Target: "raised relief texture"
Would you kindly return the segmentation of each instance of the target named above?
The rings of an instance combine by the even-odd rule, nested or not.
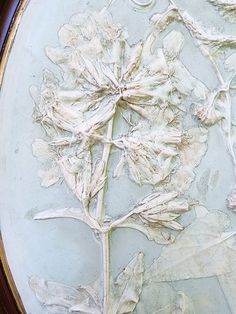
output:
[[[105,314],[142,313],[197,313],[191,299],[181,291],[175,290],[169,282],[192,278],[217,277],[232,309],[236,307],[232,294],[232,282],[236,255],[234,240],[235,231],[227,232],[230,222],[229,216],[221,211],[209,211],[199,204],[199,200],[190,198],[188,191],[195,178],[195,168],[199,165],[207,150],[208,128],[216,124],[225,139],[225,148],[229,153],[235,168],[236,164],[235,149],[235,129],[231,115],[231,93],[235,87],[236,57],[234,53],[225,60],[225,68],[231,75],[230,80],[225,79],[217,62],[218,54],[223,50],[236,47],[236,37],[217,34],[197,23],[187,12],[181,11],[173,0],[162,14],[156,14],[151,17],[148,36],[130,45],[126,29],[115,21],[106,7],[98,12],[90,12],[73,16],[59,31],[59,47],[46,49],[47,57],[59,67],[62,73],[62,79],[45,69],[41,88],[32,87],[31,92],[35,105],[34,118],[45,131],[45,139],[36,139],[33,144],[33,153],[43,164],[39,174],[42,186],[47,188],[63,180],[78,199],[78,208],[52,208],[36,214],[34,219],[72,218],[87,224],[93,231],[96,239],[100,241],[103,260],[103,276],[89,286],[71,287],[32,276],[29,283],[39,301],[52,313],[101,313]],[[148,239],[162,246],[162,252],[145,270],[145,256],[139,251],[117,277],[112,279],[110,260],[110,235],[115,228],[131,228],[144,234]],[[122,175],[127,175],[138,186],[147,185],[152,186],[152,192],[140,199],[123,216],[111,217],[105,213],[104,198],[108,186],[108,168],[113,174],[113,180]],[[218,87],[212,91],[191,72],[180,59],[180,54],[185,43],[184,35],[179,31],[167,29],[174,22],[180,23],[187,29],[194,43],[211,63],[218,79]],[[211,1],[232,20],[236,4],[232,1]],[[196,213],[196,217],[185,229],[179,218],[189,211]],[[114,169],[110,169],[109,159],[113,149],[120,151],[120,159]],[[236,210],[236,194],[234,186],[227,200],[229,208]],[[125,120],[127,131],[118,136],[115,130],[117,120]],[[192,120],[192,127],[187,127],[185,123],[186,115]],[[168,31],[161,42],[160,37],[163,31]],[[150,295],[158,296],[150,299]]]

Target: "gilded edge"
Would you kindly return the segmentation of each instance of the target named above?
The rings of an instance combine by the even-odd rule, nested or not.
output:
[[[2,55],[0,57],[0,91],[1,89],[5,70],[8,59],[12,45],[14,41],[17,30],[22,16],[30,0],[20,0],[16,11],[10,26],[5,43],[4,44]]]
[[[20,314],[26,314],[24,307],[17,289],[12,275],[8,264],[4,249],[3,241],[2,240],[0,236],[0,261],[2,265],[3,269],[5,275],[9,286],[15,301]]]
[[[0,58],[0,90],[1,90],[4,74],[9,55],[11,50],[20,21],[26,7],[29,2],[29,0],[20,0],[16,11],[10,26],[5,43],[4,44],[3,50],[2,54]],[[24,314],[26,313],[20,297],[14,282],[13,276],[12,276],[6,256],[3,243],[0,237],[0,261],[3,267],[4,272],[16,303],[19,313]]]

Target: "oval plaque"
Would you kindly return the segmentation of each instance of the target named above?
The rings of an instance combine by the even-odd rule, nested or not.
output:
[[[68,0],[66,4],[56,0],[39,2],[31,0],[25,8],[6,67],[1,90],[1,177],[1,230],[9,263],[27,314],[53,313],[122,314],[126,313],[147,314],[236,313],[235,290],[236,236],[236,189],[235,185],[236,163],[235,95],[236,81],[236,3],[225,0],[177,1],[138,1],[134,0],[88,1]]]

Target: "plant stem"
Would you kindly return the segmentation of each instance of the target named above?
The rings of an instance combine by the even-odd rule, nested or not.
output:
[[[110,306],[109,302],[110,286],[110,267],[109,240],[109,232],[107,232],[101,234],[102,247],[103,257],[103,314],[109,314],[109,310]]]
[[[127,214],[126,215],[119,218],[114,221],[110,224],[109,229],[110,230],[114,228],[115,228],[123,223],[130,217],[134,214],[134,210],[131,211]]]
[[[96,212],[97,220],[100,224],[102,224],[104,217],[105,213],[103,204],[105,191],[105,187],[104,187],[99,191],[97,201],[97,208]],[[105,168],[105,174],[107,171],[108,164],[111,148],[112,145],[110,143],[106,143],[105,145],[104,143],[104,148],[103,152],[102,161],[104,162]],[[112,117],[108,124],[107,133],[107,138],[110,140],[112,140],[113,125],[114,121],[114,117]]]
[[[101,232],[100,234],[102,246],[103,268],[103,314],[109,314],[109,306],[110,284],[110,270],[109,237],[109,231],[103,233]],[[108,163],[112,145],[109,141],[112,141],[113,126],[114,122],[114,115],[108,123],[107,132],[106,136],[109,142],[104,144],[104,147],[102,159],[105,168],[104,170],[107,174]],[[99,191],[97,200],[96,219],[99,224],[103,226],[105,213],[104,204],[105,186]]]
[[[174,0],[169,0],[172,5],[177,9],[178,13],[187,29],[191,32],[190,33],[204,55],[208,58],[214,69],[217,76],[219,82],[221,86],[222,86],[224,90],[226,86],[227,85],[219,68],[215,60],[212,56],[207,48],[202,45],[201,39],[195,38],[194,34],[190,28],[189,28],[188,24],[185,19],[175,2]],[[234,171],[234,175],[236,178],[236,157],[233,146],[232,141],[232,127],[231,122],[232,118],[232,103],[230,93],[229,94],[230,82],[229,84],[225,91],[226,100],[228,105],[226,109],[227,111],[228,117],[227,130],[222,130],[225,132],[226,144],[227,147],[232,160]]]

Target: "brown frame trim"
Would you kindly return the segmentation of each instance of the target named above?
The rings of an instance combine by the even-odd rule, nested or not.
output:
[[[0,36],[0,51],[1,51],[4,44],[5,39],[7,35],[8,30],[10,26],[16,10],[18,5],[19,5],[20,0],[0,0],[0,31],[1,29]]]
[[[29,0],[11,0],[3,2],[0,2],[0,27],[3,31],[2,32],[3,36],[0,42],[0,91],[2,85],[5,69],[10,51],[23,13],[29,1]],[[1,299],[0,305],[4,308],[0,308],[0,312],[4,310],[3,314],[26,314],[26,313],[12,276],[7,260],[4,248],[3,242],[0,234],[0,293]]]
[[[1,89],[4,73],[9,54],[19,25],[20,21],[25,9],[26,9],[27,5],[30,0],[18,0],[18,4],[15,13],[12,17],[12,19],[8,29],[7,35],[4,42],[3,47],[1,51],[0,58],[0,89]]]
[[[6,312],[3,314],[24,314],[26,313],[22,302],[16,287],[9,267],[5,253],[3,243],[1,237],[0,240],[0,292],[1,297],[0,304]]]

